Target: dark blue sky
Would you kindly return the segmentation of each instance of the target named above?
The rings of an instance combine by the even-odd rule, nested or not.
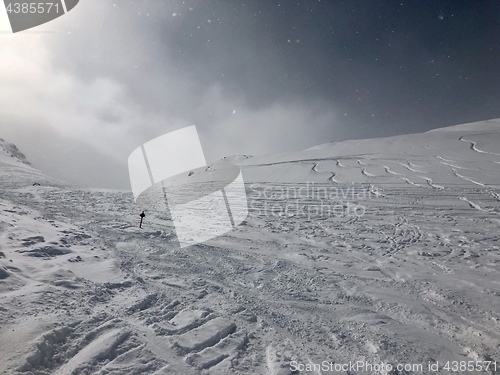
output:
[[[164,33],[174,48],[173,61],[180,66],[188,66],[193,73],[193,79],[208,84],[219,81],[232,94],[243,96],[248,103],[256,108],[268,105],[269,101],[291,100],[298,98],[320,99],[329,102],[346,117],[343,121],[357,130],[345,136],[367,137],[426,130],[437,127],[492,118],[500,116],[500,2],[496,1],[250,1],[246,2],[212,1],[194,2],[195,12],[176,33],[170,34],[167,26]],[[196,24],[204,27],[199,33]]]

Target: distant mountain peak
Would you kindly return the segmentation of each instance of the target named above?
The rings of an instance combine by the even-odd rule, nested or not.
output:
[[[16,159],[20,162],[26,165],[31,166],[31,164],[27,159],[25,155],[17,148],[17,146],[1,138],[0,139],[0,155],[7,156]]]

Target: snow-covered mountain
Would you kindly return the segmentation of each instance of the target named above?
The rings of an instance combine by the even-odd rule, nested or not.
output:
[[[329,143],[298,152],[256,157],[240,156],[223,160],[240,165],[246,182],[250,214],[244,223],[225,235],[181,250],[168,213],[147,211],[142,230],[138,228],[140,208],[128,192],[69,187],[32,168],[16,148],[2,140],[0,158],[0,374],[219,374],[376,373],[363,366],[348,370],[349,361],[369,366],[385,366],[377,373],[449,373],[455,361],[489,369],[480,373],[498,373],[500,362],[500,245],[498,233],[500,222],[500,120],[494,120],[397,137]],[[214,165],[182,177],[186,182],[225,179],[227,166]],[[430,371],[428,365],[439,365],[439,371]]]
[[[27,160],[24,154],[19,151],[17,147],[13,144],[8,142],[1,138],[0,139],[0,156],[10,158],[8,157],[13,158],[17,161],[19,161],[27,165],[31,165]]]
[[[55,178],[48,176],[42,172],[33,167],[30,161],[28,161],[23,153],[13,144],[5,140],[0,138],[0,185],[2,189],[14,189],[29,186],[34,184],[38,184],[46,186],[62,186],[67,184]]]
[[[343,142],[320,145],[303,151],[249,158],[239,158],[233,161],[243,167],[246,181],[291,183],[304,182],[371,183],[385,185],[403,184],[422,185],[442,184],[461,185],[500,185],[500,144],[500,119],[486,121],[438,129],[424,133],[373,139],[352,140]]]

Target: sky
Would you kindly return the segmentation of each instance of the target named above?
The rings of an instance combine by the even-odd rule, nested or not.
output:
[[[171,131],[192,125],[197,127],[207,162],[212,163],[227,155],[242,154],[258,155],[300,150],[322,143],[349,139],[384,137],[500,117],[500,1],[418,0],[409,1],[269,0],[148,0],[82,0],[75,8],[63,16],[36,28],[13,34],[3,7],[0,12],[0,137],[16,144],[36,167],[53,176],[80,186],[130,189],[126,160],[130,153],[145,142]]]

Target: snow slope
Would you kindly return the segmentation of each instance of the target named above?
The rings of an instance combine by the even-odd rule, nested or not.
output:
[[[59,186],[66,185],[64,182],[48,176],[34,168],[22,152],[21,153],[15,145],[0,138],[0,164],[1,168],[0,179],[0,185],[2,189],[7,188],[12,188],[30,185],[37,183],[43,185]]]
[[[356,183],[375,183],[383,185],[396,185],[400,184],[429,185],[432,181],[436,184],[461,185],[498,185],[499,181],[498,177],[500,150],[500,119],[439,129],[425,133],[374,139],[354,140],[317,146],[303,151],[245,159],[234,161],[244,168],[245,181],[296,183],[309,181],[319,182]]]
[[[9,157],[14,159],[15,162],[20,162],[24,164],[29,166],[30,164],[27,160],[24,154],[19,151],[17,147],[13,144],[8,142],[1,138],[0,139],[0,155],[5,163],[7,161]]]
[[[76,188],[55,181],[26,164],[15,149],[3,142],[0,165],[0,374],[208,374],[377,373],[368,371],[328,371],[312,368],[313,364],[359,361],[369,364],[414,364],[413,370],[387,373],[452,373],[443,368],[447,361],[495,361],[500,362],[500,187],[500,120],[495,120],[403,136],[325,144],[299,152],[259,157],[232,157],[225,160],[241,166],[247,186],[250,214],[244,223],[226,235],[180,250],[168,213],[148,212],[142,230],[138,228],[140,206],[136,206],[130,192]],[[196,171],[194,177],[182,176],[185,181],[222,180],[228,167],[216,165]],[[440,371],[426,371],[429,362],[439,361]],[[488,370],[475,373],[494,374],[492,364]]]

